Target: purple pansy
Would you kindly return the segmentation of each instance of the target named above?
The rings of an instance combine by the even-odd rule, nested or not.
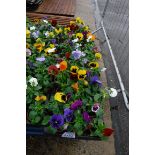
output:
[[[92,106],[92,110],[91,108],[92,112],[94,112],[96,113],[100,108],[100,107],[98,103],[96,103]]]
[[[36,31],[32,33],[32,35],[35,39],[39,37],[39,31]]]
[[[72,94],[73,93],[67,93],[67,100],[69,100],[71,98]]]
[[[73,118],[73,110],[72,110],[68,108],[67,108],[65,109],[64,110],[64,117],[66,122],[71,122]]]
[[[71,107],[71,110],[76,110],[80,107],[82,106],[82,101],[80,100],[76,100],[73,104],[72,102],[70,109]]]
[[[64,125],[64,119],[63,115],[59,114],[56,114],[52,115],[52,116],[49,122],[52,127],[55,128],[59,128]]]
[[[44,56],[36,58],[36,60],[41,62],[45,61],[45,57]]]
[[[34,62],[26,61],[26,64],[32,69],[36,68],[34,67],[36,66],[32,63]]]
[[[73,51],[72,54],[75,60],[79,59],[81,56],[85,56],[85,53],[82,52],[76,49],[76,51]]]
[[[51,43],[56,44],[56,39],[51,39]]]
[[[91,118],[87,112],[83,112],[83,118],[86,122],[90,122],[91,120]]]
[[[89,83],[94,84],[96,83],[99,84],[100,87],[102,84],[102,83],[99,79],[97,75],[96,75],[92,77],[91,78],[90,80],[92,81]]]

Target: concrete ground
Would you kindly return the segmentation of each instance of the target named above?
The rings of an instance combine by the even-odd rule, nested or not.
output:
[[[27,155],[115,155],[114,138],[113,136],[110,137],[108,141],[97,141],[89,140],[91,141],[85,140],[74,140],[57,138],[37,136],[38,137],[27,137]],[[93,0],[77,0],[76,9],[76,16],[80,16],[85,22],[87,24],[90,26],[91,30],[95,30],[96,28],[95,24],[94,5]],[[108,101],[105,107],[105,111],[104,120],[107,125],[107,127],[112,127],[110,108]],[[102,80],[105,84],[106,82],[106,78],[105,74],[102,74]],[[99,61],[100,65],[103,65],[103,60]],[[97,40],[96,44],[99,46],[99,42]]]

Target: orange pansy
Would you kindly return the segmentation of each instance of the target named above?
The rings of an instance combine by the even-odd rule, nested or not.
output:
[[[67,62],[66,61],[62,61],[60,64],[60,71],[63,71],[67,69]]]
[[[77,92],[79,88],[78,86],[78,82],[77,82],[73,84],[72,83],[72,88]]]

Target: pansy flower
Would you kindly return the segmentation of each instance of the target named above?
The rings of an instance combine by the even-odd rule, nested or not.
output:
[[[76,18],[76,23],[84,25],[84,21],[79,17]]]
[[[57,24],[57,20],[56,19],[52,19],[51,23],[53,27],[54,25],[54,28]]]
[[[90,82],[91,80],[90,84],[95,84],[95,83],[99,84],[100,87],[102,84],[102,82],[100,81],[98,76],[96,75],[92,77],[91,76]]]
[[[35,31],[32,33],[32,37],[36,39],[39,37],[39,31]]]
[[[72,103],[70,107],[72,111],[73,110],[76,110],[82,106],[82,101],[80,100],[76,100],[76,101]]]
[[[77,74],[77,73],[79,69],[77,66],[71,66],[71,68],[70,69],[72,74]]]
[[[86,122],[90,122],[91,121],[91,117],[90,116],[87,112],[83,112],[83,118]]]
[[[32,86],[36,87],[38,84],[38,83],[37,79],[32,77],[32,79],[31,77],[29,81],[31,85]]]
[[[52,117],[50,119],[49,123],[52,127],[57,129],[64,125],[64,119],[63,115],[59,114],[56,114],[52,115]]]
[[[66,61],[62,61],[60,64],[60,71],[63,71],[67,69],[67,62]]]
[[[37,101],[46,101],[47,97],[44,95],[40,96],[38,96],[34,99]]]
[[[65,103],[67,101],[67,97],[64,93],[60,92],[57,92],[54,97],[54,99],[62,103]]]
[[[26,56],[30,56],[32,52],[31,51],[30,49],[26,48]]]
[[[96,53],[95,54],[96,59],[101,59],[102,57],[101,53],[98,52]]]
[[[41,52],[42,51],[44,46],[45,46],[45,45],[44,41],[43,43],[35,43],[34,46],[37,50],[39,52]]]
[[[64,118],[66,122],[71,122],[73,118],[73,110],[72,110],[69,108],[65,108],[64,111]]]
[[[29,49],[30,48],[30,44],[28,43],[26,43],[26,48]]]
[[[26,33],[26,38],[30,38],[30,33],[31,33],[27,28]]]
[[[76,35],[76,39],[77,38],[81,41],[83,38],[83,34],[81,33],[77,33]]]
[[[95,103],[92,107],[91,111],[92,110],[93,113],[94,111],[96,113],[100,108],[99,103]]]
[[[59,71],[57,67],[53,65],[52,65],[48,67],[48,74],[57,75]]]
[[[78,82],[77,82],[73,84],[72,83],[72,88],[77,92],[79,88],[78,86]]]
[[[79,70],[78,73],[78,79],[80,80],[84,80],[86,77],[86,72],[87,74],[86,70]]]
[[[94,68],[98,68],[99,66],[98,62],[90,62],[89,65],[89,67]]]
[[[102,133],[103,135],[108,137],[111,136],[114,131],[113,129],[109,128],[105,128]]]
[[[43,51],[45,51],[45,55],[48,56],[49,56],[56,51],[55,45],[54,44],[50,44],[50,47],[47,48]]]
[[[91,34],[92,33],[88,33],[87,36],[87,40],[88,38],[87,42],[91,41],[89,40],[94,41],[96,38],[96,36]]]
[[[55,28],[55,32],[58,34],[59,34],[63,31],[62,30],[61,28],[57,28],[56,30]]]
[[[74,59],[76,60],[80,59],[81,56],[85,56],[85,53],[80,51],[81,50],[76,49],[76,51],[73,51],[72,54]]]
[[[70,21],[70,25],[75,25],[75,21]]]
[[[37,57],[36,59],[37,61],[41,62],[45,61],[45,57],[43,56],[41,57]]]
[[[45,55],[48,56],[49,56],[56,51],[56,48],[47,48],[43,51],[45,51]]]
[[[66,52],[65,55],[66,59],[69,59],[71,54],[69,53],[71,52]]]

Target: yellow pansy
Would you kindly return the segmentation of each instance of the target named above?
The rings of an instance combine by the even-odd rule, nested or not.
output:
[[[26,33],[26,38],[30,38],[30,33],[31,33],[27,28]]]
[[[56,46],[53,44],[48,45],[52,48],[54,48]]]
[[[70,25],[74,25],[75,23],[75,21],[70,21]]]
[[[28,43],[26,43],[26,48],[30,49],[28,48],[30,48],[30,44]]]
[[[71,68],[70,69],[72,74],[77,74],[77,73],[79,69],[77,66],[71,66]]]
[[[62,29],[60,28],[56,29],[55,28],[55,32],[58,34],[60,34],[62,31]]]
[[[89,67],[94,68],[98,68],[99,66],[98,62],[90,62],[89,65]]]
[[[38,96],[34,99],[37,101],[40,101],[40,96]]]
[[[37,101],[46,101],[47,97],[43,95],[42,96],[38,96],[34,99]]]
[[[77,33],[76,35],[76,39],[77,38],[80,40],[84,39],[83,38],[83,34],[81,33]]]
[[[66,32],[70,31],[70,27],[66,27],[65,29],[64,27],[64,31],[68,31]]]
[[[83,25],[84,24],[83,20],[79,17],[77,17],[76,20],[76,22]]]
[[[86,76],[86,70],[79,70],[78,73],[78,79],[80,80],[84,80]]]
[[[86,25],[84,28],[84,31],[88,31],[89,29],[88,25],[87,27]]]
[[[32,21],[36,24],[38,24],[40,21],[40,19],[33,19]]]
[[[64,93],[60,92],[57,92],[54,97],[54,99],[62,103],[65,103],[67,101],[67,97]]]
[[[49,56],[56,51],[56,48],[47,48],[43,51],[45,51],[45,55],[48,56]]]
[[[43,95],[44,96],[40,96],[40,98],[42,101],[46,101],[47,97]]]
[[[49,32],[49,37],[50,37],[54,38],[55,36],[53,32]]]
[[[45,43],[35,43],[34,46],[37,50],[39,52],[41,52],[42,51],[44,46],[45,46]]]
[[[95,52],[95,56],[97,59],[101,59],[102,57],[101,53],[97,52],[96,54]]]

